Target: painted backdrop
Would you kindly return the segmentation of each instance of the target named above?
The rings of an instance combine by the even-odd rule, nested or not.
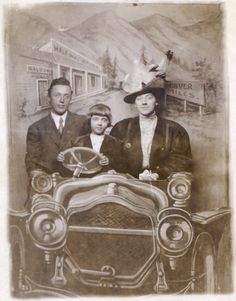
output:
[[[86,114],[90,105],[100,101],[112,107],[114,125],[118,120],[137,114],[133,107],[123,102],[126,92],[122,90],[122,84],[128,73],[132,72],[134,65],[151,66],[159,63],[168,49],[173,51],[174,55],[167,72],[167,80],[175,82],[183,81],[187,82],[200,81],[205,83],[204,95],[199,101],[205,104],[200,115],[198,105],[187,102],[186,108],[184,102],[177,97],[167,96],[166,118],[176,121],[185,127],[190,135],[194,164],[194,207],[201,209],[224,206],[228,204],[227,181],[228,170],[227,161],[228,153],[227,102],[224,86],[224,75],[223,46],[224,28],[223,24],[224,8],[219,4],[142,4],[138,5],[126,4],[63,4],[35,5],[21,9],[16,6],[5,9],[5,29],[6,37],[5,44],[8,95],[10,161],[9,159],[11,184],[10,191],[11,207],[21,209],[26,199],[27,181],[24,162],[26,134],[29,125],[48,113],[47,89],[53,77],[64,76],[71,81],[74,93],[70,109],[74,112]]]

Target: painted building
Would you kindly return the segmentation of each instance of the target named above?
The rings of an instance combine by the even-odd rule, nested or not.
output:
[[[48,107],[48,98],[47,91],[53,78],[64,77],[68,79],[71,83],[73,91],[72,102],[82,100],[88,96],[95,95],[104,91],[106,87],[106,76],[103,74],[101,66],[72,49],[66,45],[51,38],[47,43],[36,49],[29,49],[28,47],[24,49],[17,49],[14,61],[14,66],[12,66],[15,79],[16,89],[14,97],[16,97],[18,110],[17,114],[30,115]]]
[[[24,160],[26,151],[26,138],[28,127],[34,122],[45,116],[49,113],[48,90],[50,84],[53,78],[57,78],[62,76],[70,80],[72,86],[73,92],[72,102],[81,102],[82,108],[89,97],[103,92],[106,88],[106,77],[102,72],[102,67],[95,62],[76,51],[68,47],[71,44],[65,39],[59,42],[55,39],[44,37],[36,45],[33,43],[17,43],[13,38],[11,43],[6,43],[5,49],[6,59],[6,96],[9,116],[8,120],[9,136],[9,169],[10,185],[9,189],[10,195],[10,207],[21,210],[27,198],[28,177],[26,173]],[[80,47],[73,47],[77,49]]]

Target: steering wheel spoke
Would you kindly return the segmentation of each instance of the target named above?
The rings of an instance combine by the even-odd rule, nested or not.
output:
[[[67,168],[72,171],[73,171],[73,176],[79,177],[81,173],[82,174],[93,174],[99,172],[102,168],[102,167],[99,163],[103,156],[99,153],[94,151],[93,149],[85,147],[73,147],[69,149],[68,149],[63,152],[65,157],[65,161],[63,162],[63,166]]]
[[[77,163],[80,163],[81,159],[79,162],[79,160],[76,156],[73,150],[71,148],[70,153],[70,154]]]
[[[83,164],[85,164],[86,165],[91,163],[96,159],[99,157],[97,155],[95,156]]]

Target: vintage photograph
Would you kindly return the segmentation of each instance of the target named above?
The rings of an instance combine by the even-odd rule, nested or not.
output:
[[[47,2],[21,6],[16,4],[4,5],[4,43],[7,109],[9,186],[8,223],[8,240],[10,251],[10,288],[12,297],[21,298],[93,296],[133,296],[199,294],[229,294],[233,293],[232,218],[233,211],[229,189],[229,105],[227,75],[225,56],[225,4],[217,2],[185,3],[93,2]]]

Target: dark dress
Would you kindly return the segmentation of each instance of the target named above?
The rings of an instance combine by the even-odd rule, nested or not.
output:
[[[173,172],[186,171],[191,171],[191,166],[192,158],[189,138],[188,134],[184,128],[175,122],[158,117],[158,120],[153,139],[150,158],[150,171],[159,173],[160,179],[164,179]],[[139,121],[139,117],[123,119],[115,125],[109,134],[123,141],[123,147],[125,159],[126,171],[135,177],[137,177],[143,171],[142,164],[143,158],[141,144],[141,134]]]

